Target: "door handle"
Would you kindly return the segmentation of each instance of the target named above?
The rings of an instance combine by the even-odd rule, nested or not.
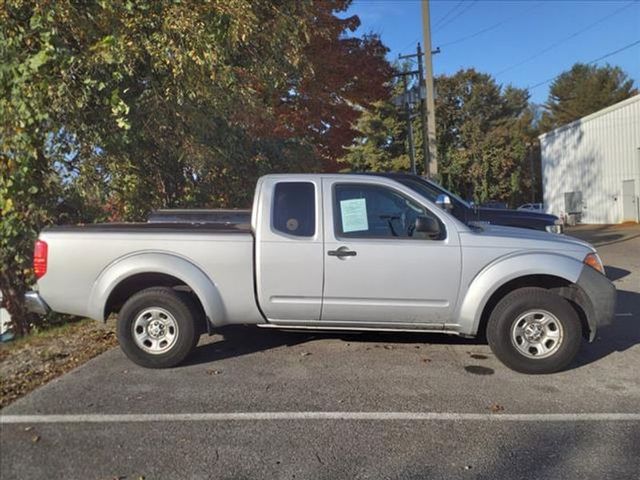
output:
[[[334,256],[339,258],[351,256],[356,256],[358,252],[350,250],[349,251],[347,247],[342,246],[335,250],[330,250],[326,253],[330,256]]]

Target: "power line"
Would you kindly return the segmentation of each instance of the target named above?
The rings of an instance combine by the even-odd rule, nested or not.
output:
[[[586,63],[587,65],[591,65],[605,59],[615,55],[621,52],[629,49],[637,45],[640,45],[640,39],[639,39],[618,49],[605,54],[597,58]],[[553,77],[538,83],[532,86],[527,87],[528,90],[532,90],[543,85],[548,83],[556,79],[562,75],[562,73]]]
[[[501,70],[494,75],[499,76],[503,74],[527,63],[536,58],[537,58],[554,49],[560,45],[582,34],[625,10],[635,4],[638,4],[637,0],[633,0],[620,8],[581,29],[558,41],[541,50],[527,58],[519,62]]]
[[[449,16],[463,4],[465,0],[461,0],[456,4],[442,17],[436,22],[435,21],[433,26],[434,32],[440,27],[441,28],[449,24],[459,17],[471,8],[478,0],[472,0],[468,2],[466,7],[459,12],[453,17],[451,17],[447,22],[446,20]],[[417,38],[405,46],[400,50],[404,50],[408,47],[415,44],[420,40]]]
[[[445,13],[445,15],[435,22],[434,25],[436,27],[441,23],[444,21],[456,10],[464,3],[464,0],[461,0]]]
[[[464,42],[488,32],[497,28],[505,24],[518,17],[522,16],[538,7],[546,2],[543,1],[539,1],[532,5],[529,8],[522,12],[519,12],[503,20],[492,25],[482,29],[472,34],[444,43],[438,46],[445,47]]]
[[[447,26],[453,22],[472,8],[478,0],[471,0],[464,9],[460,10],[456,15],[452,17],[447,21],[443,23],[438,27],[436,26],[434,30],[434,32],[438,32],[437,31],[442,29]]]

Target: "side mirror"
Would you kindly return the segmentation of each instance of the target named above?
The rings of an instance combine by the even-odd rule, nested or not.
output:
[[[415,231],[425,233],[430,236],[436,236],[440,235],[441,231],[440,224],[435,218],[424,216],[419,216],[415,222]]]
[[[441,208],[447,211],[451,210],[453,207],[451,200],[449,196],[445,194],[439,194],[436,199],[435,203]]]

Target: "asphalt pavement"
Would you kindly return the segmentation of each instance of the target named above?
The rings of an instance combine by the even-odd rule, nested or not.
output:
[[[225,479],[268,478],[574,478],[615,479],[638,478],[640,431],[640,236],[631,233],[607,238],[598,249],[619,292],[615,325],[601,330],[595,344],[584,344],[576,364],[563,373],[531,377],[510,371],[501,364],[481,341],[426,334],[327,334],[283,332],[247,327],[228,328],[211,337],[204,337],[186,365],[170,370],[145,370],[130,363],[118,349],[111,350],[5,408],[0,414],[0,477],[4,479],[220,478]]]

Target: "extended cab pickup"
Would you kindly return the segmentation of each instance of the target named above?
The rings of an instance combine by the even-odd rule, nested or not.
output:
[[[42,232],[35,246],[34,263],[38,290],[27,294],[27,301],[34,312],[54,311],[105,320],[110,313],[118,313],[117,335],[122,349],[131,360],[146,367],[171,367],[183,361],[198,341],[200,334],[228,324],[254,324],[266,328],[438,332],[468,336],[486,335],[493,352],[510,368],[527,373],[545,373],[565,368],[575,358],[584,337],[593,341],[598,327],[612,321],[616,294],[594,249],[585,242],[561,235],[508,227],[468,226],[415,190],[391,178],[370,175],[292,174],[263,176],[257,183],[250,224],[229,221],[223,224],[184,223],[105,224],[51,227]]]

